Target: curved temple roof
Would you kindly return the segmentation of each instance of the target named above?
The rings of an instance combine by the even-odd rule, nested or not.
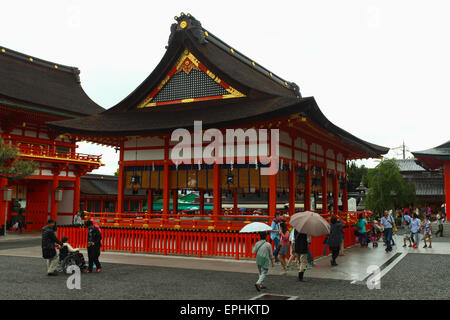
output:
[[[48,125],[62,133],[77,134],[87,136],[121,136],[144,135],[168,133],[177,128],[192,128],[194,120],[202,120],[204,128],[212,127],[219,128],[248,124],[260,121],[265,121],[298,114],[303,114],[319,126],[339,137],[344,142],[355,146],[369,156],[376,157],[386,153],[389,149],[363,141],[331,123],[322,113],[313,97],[303,98],[297,85],[279,77],[231,47],[202,27],[199,21],[192,16],[182,14],[172,26],[166,53],[152,73],[131,93],[115,106],[99,114],[79,119],[52,122]],[[206,88],[202,96],[191,96],[187,99],[180,99],[178,90],[184,81],[194,81],[194,84]],[[216,84],[221,85],[226,91],[221,90]]]
[[[79,116],[91,115],[106,110],[90,99],[81,87],[78,68],[66,66],[59,64],[47,61],[17,52],[4,47],[0,47],[0,97],[17,100],[25,104],[29,103]]]
[[[420,165],[427,169],[436,169],[443,166],[444,160],[450,160],[450,140],[445,143],[434,148],[429,149],[421,151],[416,151],[411,153],[418,159]]]

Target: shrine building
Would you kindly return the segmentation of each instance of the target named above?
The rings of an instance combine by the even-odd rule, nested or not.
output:
[[[208,229],[220,228],[217,223],[224,214],[238,214],[238,196],[248,194],[264,194],[268,204],[263,212],[269,220],[279,208],[280,194],[288,194],[288,214],[293,215],[297,204],[301,203],[302,210],[311,210],[314,203],[322,202],[321,213],[336,214],[340,211],[347,211],[346,161],[367,158],[378,158],[387,153],[387,148],[363,140],[330,122],[319,108],[314,97],[303,97],[299,87],[265,68],[202,27],[201,23],[189,14],[181,14],[172,25],[166,52],[157,66],[141,84],[123,100],[109,110],[101,110],[92,103],[89,107],[85,99],[81,104],[81,90],[78,85],[80,103],[72,102],[86,113],[47,123],[49,128],[62,136],[65,142],[86,141],[120,149],[118,188],[116,214],[124,213],[124,191],[145,192],[147,199],[147,215],[143,227],[188,227],[191,222],[184,224],[175,216],[179,213],[176,200],[180,190],[197,190],[200,195],[199,216],[210,215]],[[200,120],[203,134],[215,128],[226,137],[226,129],[258,129],[279,129],[279,143],[269,137],[260,142],[279,149],[276,174],[262,175],[262,169],[269,166],[250,153],[252,147],[248,140],[244,140],[245,148],[244,163],[240,163],[236,145],[231,157],[224,149],[214,154],[221,159],[210,164],[193,149],[200,148],[203,155],[211,142],[194,141],[194,124]],[[173,150],[179,142],[171,139],[175,129],[183,129],[192,134],[192,152],[184,154],[185,158],[173,158]],[[234,196],[234,210],[225,212],[221,200],[225,194]],[[154,194],[163,196],[162,212],[153,210]],[[213,209],[207,211],[203,206],[205,193],[213,196]],[[23,128],[19,123],[18,130],[26,131],[29,126]],[[48,70],[59,75],[63,70]],[[73,165],[68,160],[64,170]],[[94,161],[87,164],[100,165]],[[339,201],[343,207],[339,211]]]
[[[446,217],[447,221],[450,221],[450,217],[448,211],[450,203],[450,140],[443,144],[433,148],[421,151],[411,152],[419,161],[422,166],[433,171],[438,169],[443,171],[444,178],[445,194],[445,207]]]
[[[1,198],[0,205],[0,222],[2,234],[6,224],[10,224],[19,212],[25,217],[26,231],[39,230],[47,223],[47,219],[51,217],[61,224],[71,223],[73,215],[79,209],[80,195],[80,177],[102,165],[100,156],[76,153],[76,139],[72,137],[64,137],[48,127],[45,123],[52,121],[74,119],[91,115],[105,110],[91,100],[82,89],[78,69],[47,61],[0,46],[0,136],[4,143],[18,147],[20,159],[35,161],[39,168],[30,176],[20,181],[4,178],[0,179]]]

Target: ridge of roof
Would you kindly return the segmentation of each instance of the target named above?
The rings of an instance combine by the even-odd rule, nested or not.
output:
[[[40,106],[54,110],[66,112],[76,116],[90,115],[104,111],[105,109],[92,100],[83,89],[80,78],[80,71],[77,67],[73,67],[59,64],[38,58],[0,46],[0,95],[6,99],[11,99],[13,103],[24,104],[31,104],[36,106]]]
[[[450,156],[450,140],[438,146],[429,149],[418,151],[414,151],[411,153],[415,156],[423,156],[427,155],[436,156]]]
[[[209,41],[230,55],[249,66],[281,86],[291,90],[295,93],[298,98],[301,98],[300,89],[298,85],[294,82],[290,82],[274,74],[269,70],[264,67],[231,46],[227,44],[222,40],[201,26],[201,22],[195,18],[190,13],[186,14],[182,12],[179,17],[175,15],[175,20],[177,23],[172,24],[167,49],[170,44],[174,36],[174,33],[181,30],[189,30],[193,33],[195,38],[203,45]]]
[[[23,61],[29,62],[39,66],[45,67],[54,70],[73,74],[77,82],[77,83],[81,83],[80,76],[80,70],[76,67],[64,65],[35,57],[1,46],[0,47],[0,54],[4,55]]]

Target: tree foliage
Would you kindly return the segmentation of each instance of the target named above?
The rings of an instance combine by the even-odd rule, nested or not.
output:
[[[0,177],[9,179],[10,180],[20,180],[30,175],[38,168],[37,164],[32,161],[18,159],[19,153],[18,149],[14,146],[8,145],[1,141],[0,142]]]
[[[347,177],[348,191],[353,192],[355,192],[357,187],[359,186],[363,179],[367,174],[368,172],[368,168],[363,165],[362,164],[359,168],[353,160],[351,163],[347,164]]]
[[[387,159],[381,161],[374,169],[368,169],[368,174],[363,179],[365,183],[367,183],[369,190],[366,199],[366,206],[371,210],[375,212],[380,213],[387,209],[393,209],[408,206],[416,201],[415,194],[415,188],[413,184],[407,183],[404,180],[400,172],[398,165],[394,159]]]

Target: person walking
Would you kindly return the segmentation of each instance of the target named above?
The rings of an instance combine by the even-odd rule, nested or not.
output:
[[[311,243],[311,237],[309,234],[307,237],[307,242],[308,260],[307,269],[311,269],[314,265],[314,259],[311,252],[309,247]]]
[[[267,288],[263,286],[263,282],[269,270],[269,263],[274,267],[273,258],[273,254],[271,245],[266,240],[267,236],[267,232],[259,232],[260,240],[255,245],[252,250],[253,253],[256,253],[256,262],[258,270],[259,276],[258,280],[255,284],[256,290],[259,291]]]
[[[341,221],[339,220],[334,216],[332,216],[330,222],[331,222],[330,229],[330,233],[328,237],[328,245],[332,254],[331,266],[337,266],[336,259],[338,257],[341,243],[343,238],[343,225]]]
[[[359,216],[356,226],[358,229],[359,238],[361,247],[367,247],[367,235],[366,228],[367,220],[364,219],[362,214],[359,214]]]
[[[300,282],[304,282],[304,273],[306,269],[308,261],[308,252],[307,235],[303,233],[299,233],[296,229],[294,232],[295,243],[295,247],[294,250],[296,254],[298,262],[299,262],[299,268],[298,279]]]
[[[438,230],[435,235],[437,237],[439,233],[441,238],[442,236],[443,238],[443,217],[441,212],[438,212],[437,216],[436,217],[436,221],[438,226]]]
[[[290,239],[290,233],[286,225],[284,222],[280,224],[281,232],[280,241],[281,239],[281,247],[278,253],[278,260],[280,261],[283,268],[285,275],[287,272],[287,266],[286,257],[289,253],[290,246],[290,242],[289,237]]]
[[[428,216],[426,216],[423,221],[422,226],[424,230],[424,234],[423,238],[424,244],[423,248],[432,248],[432,230],[431,221],[430,221]],[[427,238],[429,240],[429,244],[427,247]]]
[[[417,249],[419,244],[419,233],[421,229],[421,224],[422,226],[420,219],[419,219],[417,214],[414,214],[410,224],[411,234],[411,238],[414,244],[412,247]]]
[[[270,236],[272,241],[273,241],[274,246],[273,255],[275,258],[275,263],[279,263],[278,257],[278,253],[280,249],[279,247],[280,243],[280,222],[285,222],[284,219],[280,218],[280,213],[276,211],[274,220],[272,221],[271,228],[273,231],[270,232]]]
[[[25,222],[25,218],[22,213],[22,210],[24,209],[19,209],[19,212],[16,218],[16,221],[18,225],[18,227],[17,231],[21,233],[23,232],[23,228],[25,228],[26,227]]]
[[[53,219],[49,219],[46,226],[42,230],[42,253],[43,257],[46,261],[47,267],[47,272],[48,276],[56,276],[58,272],[56,272],[58,265],[58,257],[56,249],[55,244],[62,246],[62,242],[56,237],[56,223]]]
[[[99,259],[101,248],[101,241],[102,237],[100,232],[98,228],[94,224],[91,220],[87,220],[85,225],[88,229],[88,244],[87,244],[89,264],[88,269],[83,272],[88,273],[86,272],[92,273],[93,269],[93,264],[95,264],[97,273],[101,271],[101,265]]]
[[[295,248],[295,239],[294,232],[295,234],[295,229],[292,229],[290,233],[290,239],[289,237],[290,243],[290,257],[287,263],[287,269],[290,270],[291,270],[291,265],[292,261],[296,259]],[[297,259],[295,263],[299,262],[298,261]]]
[[[385,209],[384,214],[384,215],[381,219],[381,223],[384,229],[384,235],[386,243],[386,247],[385,251],[388,252],[392,251],[392,231],[395,226],[395,222],[392,216],[390,216],[388,211],[386,210]]]

